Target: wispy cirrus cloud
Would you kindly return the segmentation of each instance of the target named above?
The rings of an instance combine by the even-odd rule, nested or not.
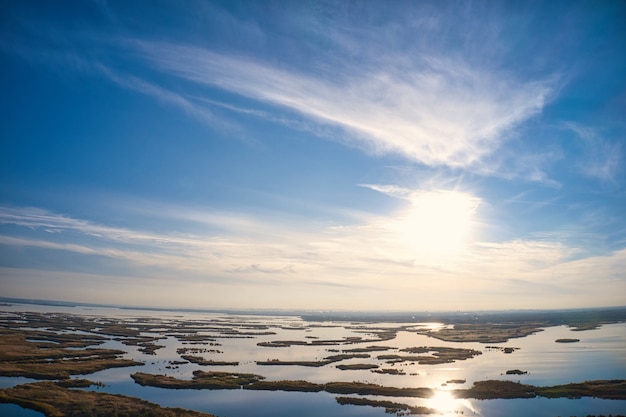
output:
[[[425,57],[416,62],[398,67],[391,63],[373,68],[353,69],[349,72],[338,69],[336,73],[303,73],[240,56],[222,54],[206,49],[182,44],[141,41],[134,41],[127,44],[145,59],[149,65],[165,74],[184,79],[196,85],[215,87],[252,99],[289,110],[320,122],[341,127],[348,132],[341,140],[375,153],[395,153],[414,161],[434,166],[471,167],[495,150],[505,139],[508,131],[541,111],[551,93],[553,80],[522,81],[494,72],[473,68],[464,62]]]
[[[202,108],[188,99],[182,96],[164,88],[148,82],[135,76],[129,75],[124,76],[117,73],[108,67],[101,64],[96,64],[95,68],[103,74],[107,78],[113,82],[121,86],[150,96],[162,102],[178,107],[182,109],[191,115],[208,122],[215,123],[217,119],[208,109]]]
[[[288,248],[297,241],[301,249],[304,245],[302,236],[283,230],[279,239],[269,239],[277,230],[276,225],[257,221],[246,216],[226,215],[219,213],[208,213],[184,218],[188,221],[214,226],[217,230],[210,234],[191,234],[156,232],[108,226],[66,216],[35,208],[0,207],[0,225],[14,225],[37,232],[37,238],[18,236],[0,235],[0,244],[65,251],[85,255],[102,256],[121,260],[140,267],[159,267],[169,271],[201,272],[208,277],[234,271],[244,273],[265,273],[279,271],[288,272],[299,262],[299,258],[290,258],[292,251]]]
[[[0,207],[0,224],[11,224],[24,227],[31,229],[42,229],[49,233],[58,233],[66,231],[70,231],[79,232],[84,235],[107,240],[121,242],[149,242],[162,243],[168,241],[157,235],[153,234],[138,232],[134,230],[100,225],[84,220],[74,218],[50,212],[46,210],[32,207],[26,208],[4,207]]]
[[[160,42],[136,38],[108,37],[92,33],[83,41],[91,52],[82,56],[65,49],[65,41],[53,42],[52,47],[21,50],[24,55],[40,55],[42,61],[62,61],[78,70],[100,75],[120,86],[149,96],[162,103],[176,107],[214,128],[237,132],[242,137],[244,130],[233,118],[224,117],[224,111],[262,119],[336,140],[378,155],[387,154],[399,155],[410,161],[436,167],[468,168],[485,175],[523,176],[533,181],[548,181],[540,161],[529,155],[522,165],[511,170],[510,158],[503,162],[493,156],[509,138],[511,132],[542,111],[556,89],[558,77],[551,75],[538,79],[523,79],[508,72],[478,66],[461,55],[445,57],[424,45],[407,56],[393,49],[388,52],[379,42],[373,49],[379,56],[367,62],[343,62],[340,54],[351,49],[350,45],[361,45],[363,33],[347,30],[341,34],[335,33],[326,40],[341,48],[326,57],[331,64],[316,66],[307,71],[287,61],[276,62],[255,58],[251,52],[228,53],[187,43]],[[203,92],[215,88],[259,102],[258,108],[245,108]],[[432,23],[432,19],[416,16],[410,26],[421,20]],[[57,30],[72,39],[79,35]],[[246,25],[240,21],[238,28],[242,30]],[[367,41],[375,42],[370,33]],[[409,35],[403,32],[393,36]]]
[[[598,179],[604,181],[613,181],[618,173],[622,170],[623,153],[622,146],[617,142],[607,140],[601,134],[598,129],[573,122],[568,122],[563,124],[564,128],[575,133],[579,140],[582,153],[578,167],[582,174],[590,178]]]

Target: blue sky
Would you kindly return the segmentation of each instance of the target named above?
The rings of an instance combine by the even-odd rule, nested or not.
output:
[[[613,306],[626,304],[626,7],[624,1],[476,2],[383,2],[92,1],[5,1],[0,8],[0,118],[0,292],[5,296],[172,307],[397,310],[447,310]]]

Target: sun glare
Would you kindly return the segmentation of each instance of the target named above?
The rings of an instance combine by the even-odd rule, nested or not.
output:
[[[398,218],[398,232],[408,248],[418,254],[440,256],[454,255],[463,251],[471,237],[474,213],[479,204],[478,199],[466,193],[455,191],[434,191],[417,194],[411,200],[412,206]]]
[[[436,410],[440,413],[448,413],[456,408],[456,401],[451,392],[442,390],[437,390],[434,395],[434,396],[428,399],[428,406]]]

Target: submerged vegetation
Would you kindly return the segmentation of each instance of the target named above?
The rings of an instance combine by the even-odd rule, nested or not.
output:
[[[206,360],[202,357],[189,355],[181,355],[181,358],[185,359],[186,361],[194,363],[203,366],[236,366],[240,363],[236,361],[224,361]]]
[[[367,354],[339,354],[337,355],[332,355],[327,357],[322,360],[316,361],[286,361],[275,359],[264,361],[256,361],[257,365],[291,365],[311,367],[319,367],[327,365],[349,359],[358,358],[368,358],[371,356]]]

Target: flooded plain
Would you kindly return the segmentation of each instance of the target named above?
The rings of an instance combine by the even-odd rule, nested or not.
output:
[[[85,375],[75,374],[71,378],[85,378],[101,384],[81,389],[136,397],[167,407],[179,407],[213,414],[221,417],[310,416],[387,416],[390,412],[402,415],[407,411],[386,409],[383,404],[390,401],[441,416],[574,416],[626,414],[626,400],[604,399],[584,396],[580,398],[544,398],[480,399],[462,398],[457,393],[472,387],[475,382],[491,380],[510,381],[541,387],[595,380],[626,379],[626,325],[622,322],[576,331],[566,325],[539,327],[529,335],[500,342],[448,341],[437,338],[437,332],[452,327],[447,323],[398,322],[308,321],[296,316],[242,315],[215,313],[190,313],[104,308],[59,307],[14,304],[0,307],[3,328],[24,331],[51,331],[58,334],[93,335],[104,338],[89,348],[123,350],[120,359],[133,360],[144,364],[106,369]],[[379,395],[338,394],[326,391],[308,392],[278,390],[169,388],[139,385],[130,375],[138,373],[172,377],[177,381],[190,382],[198,371],[259,375],[266,381],[305,381],[323,386],[332,382],[358,383],[403,388],[428,388],[433,391],[427,398]],[[0,388],[6,388],[38,380],[34,378],[0,376]],[[6,415],[42,415],[28,410],[18,414],[14,405],[1,404],[0,413]],[[65,321],[67,317],[80,317],[62,326],[51,326],[55,317]],[[362,399],[370,402],[357,405]]]

